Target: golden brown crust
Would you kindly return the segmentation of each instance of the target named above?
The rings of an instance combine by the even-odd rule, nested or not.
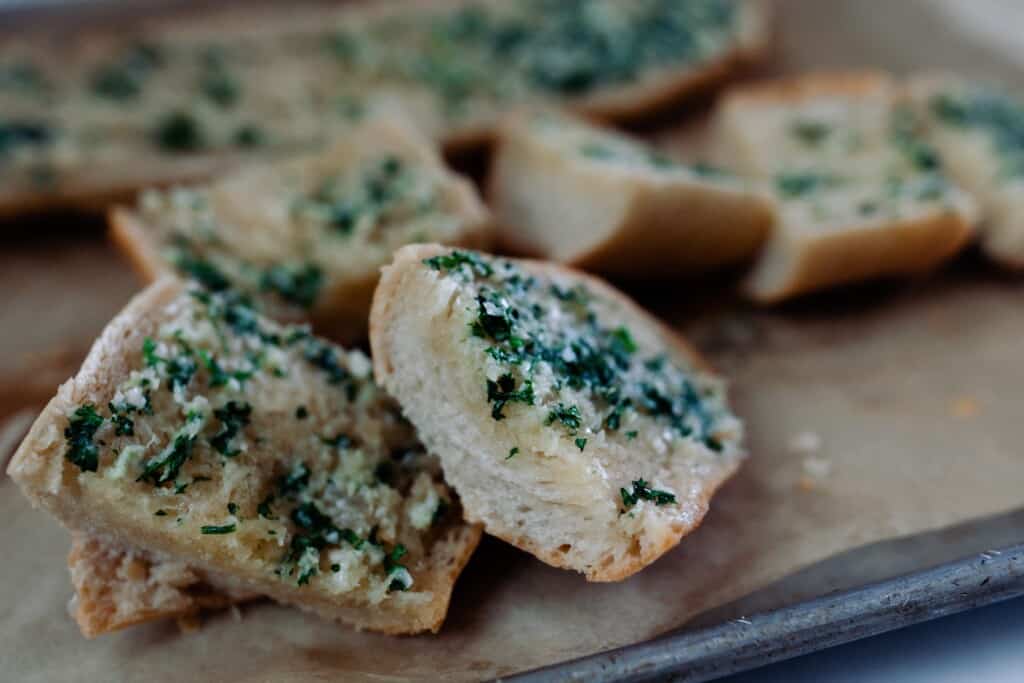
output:
[[[804,236],[798,243],[777,247],[790,251],[786,255],[788,264],[783,277],[767,277],[756,268],[744,284],[744,293],[759,303],[772,304],[830,286],[848,284],[877,277],[920,274],[934,269],[952,257],[968,243],[974,232],[971,223],[959,212],[940,209],[916,220],[901,219],[883,228],[872,226]]]
[[[231,605],[259,598],[258,594],[225,587],[215,587],[198,574],[181,563],[157,559],[145,553],[120,546],[98,537],[80,533],[72,533],[71,549],[68,558],[68,565],[75,594],[71,611],[83,635],[90,638],[151,621],[189,616],[204,610],[222,609]]]
[[[695,530],[703,521],[714,493],[738,470],[742,460],[738,458],[718,470],[716,478],[707,479],[699,497],[695,501],[696,513],[689,524],[672,524],[664,533],[646,538],[645,553],[632,555],[629,559],[585,571],[587,581],[600,582],[620,581],[634,574],[680,543],[683,537]],[[630,298],[596,276],[546,261],[518,260],[518,265],[538,275],[566,275],[582,280],[586,287],[599,291],[601,296],[613,299],[622,304],[630,316],[635,316],[656,327],[666,342],[672,345],[696,367],[704,371],[713,372],[710,365],[686,339],[649,314]],[[381,386],[386,386],[387,376],[394,372],[392,348],[386,330],[393,316],[401,280],[397,277],[383,277],[375,293],[370,321],[370,341],[376,379]],[[557,549],[543,547],[525,536],[500,529],[487,528],[487,532],[555,567],[580,570],[566,562],[566,556]],[[451,248],[435,245],[409,245],[398,251],[390,268],[401,268],[403,264],[418,264],[430,257],[449,252]],[[465,510],[467,520],[477,523],[484,523],[470,510]]]
[[[723,108],[755,106],[766,104],[795,104],[805,100],[826,97],[860,97],[886,93],[895,86],[890,74],[877,70],[851,70],[811,72],[738,86],[725,93],[719,106]]]
[[[109,237],[114,246],[126,257],[136,273],[144,283],[153,282],[161,277],[172,273],[166,261],[161,255],[152,240],[148,238],[149,230],[144,226],[140,216],[129,209],[119,206],[114,206],[108,211]]]

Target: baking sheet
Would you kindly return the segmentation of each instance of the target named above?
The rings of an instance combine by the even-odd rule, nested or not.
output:
[[[343,677],[347,680],[476,679],[502,675],[645,640],[678,628],[702,612],[705,624],[757,607],[772,607],[949,559],[1022,528],[1014,515],[974,522],[1021,506],[1024,460],[1019,437],[1019,397],[1024,375],[1018,348],[1024,335],[1023,280],[997,274],[971,254],[936,277],[909,284],[875,286],[828,295],[770,312],[747,309],[722,294],[729,280],[632,289],[641,302],[687,332],[731,379],[736,410],[747,420],[752,460],[714,501],[707,523],[677,549],[640,574],[620,584],[588,584],[579,576],[550,568],[491,538],[485,541],[457,586],[448,622],[439,636],[399,638],[362,634],[268,603],[208,617],[199,633],[181,634],[173,623],[148,625],[89,642],[82,639],[64,611],[70,588],[64,563],[68,536],[47,517],[30,509],[5,477],[0,485],[0,543],[9,550],[0,591],[0,661],[11,680],[130,679],[302,680]],[[52,393],[54,376],[68,373],[106,320],[128,299],[136,285],[126,266],[103,244],[101,231],[21,234],[0,255],[0,412]],[[935,63],[1010,78],[1015,72],[995,54],[964,42],[921,2],[876,3],[793,1],[780,3],[780,68],[870,63],[900,69]]]

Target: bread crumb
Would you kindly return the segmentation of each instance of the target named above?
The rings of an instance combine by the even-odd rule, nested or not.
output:
[[[970,396],[963,396],[953,400],[950,404],[949,409],[949,414],[953,417],[959,419],[967,419],[975,417],[979,412],[979,407],[976,399]]]
[[[816,453],[820,451],[822,447],[822,438],[816,433],[808,431],[804,431],[793,436],[790,440],[788,446],[790,451],[794,453],[808,455]]]
[[[177,618],[177,624],[180,631],[183,635],[187,635],[195,633],[199,631],[201,627],[201,620],[198,614],[192,614]]]
[[[818,480],[824,479],[831,473],[832,465],[831,461],[825,458],[811,456],[804,459],[803,464],[804,475],[813,479]]]

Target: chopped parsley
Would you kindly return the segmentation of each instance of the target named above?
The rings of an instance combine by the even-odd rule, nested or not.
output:
[[[587,438],[575,438],[574,442],[578,449],[582,452],[587,444]]]
[[[0,119],[0,160],[22,147],[38,147],[48,144],[53,138],[53,132],[48,125],[43,122],[23,119],[8,120]]]
[[[490,277],[493,273],[492,266],[476,254],[471,252],[453,251],[452,252],[425,259],[423,263],[435,271],[457,272],[467,268],[473,274],[483,277]]]
[[[534,398],[532,382],[528,379],[523,383],[520,389],[516,390],[516,379],[510,374],[503,374],[497,378],[497,381],[487,380],[487,399],[489,403],[493,402],[491,413],[492,419],[501,420],[505,418],[503,411],[506,405],[511,402],[517,402],[529,405],[534,405]]]
[[[232,523],[233,524],[221,525],[205,525],[201,527],[201,533],[205,535],[220,535],[232,533],[236,531],[236,524]]]
[[[468,306],[470,333],[467,338],[485,340],[480,351],[502,368],[495,379],[483,378],[493,419],[504,420],[509,404],[535,405],[534,374],[543,368],[551,391],[570,390],[581,393],[581,403],[556,402],[544,406],[543,424],[563,429],[575,438],[595,418],[595,429],[620,430],[632,412],[669,423],[680,436],[701,441],[714,450],[722,448],[714,436],[719,418],[728,414],[719,392],[687,368],[669,361],[664,354],[642,357],[640,345],[629,328],[623,325],[603,325],[599,315],[599,300],[584,285],[556,282],[541,283],[540,277],[528,275],[511,261],[475,256],[489,267],[474,276],[472,295],[476,305]],[[583,414],[582,405],[593,406],[598,414],[594,418]],[[558,309],[559,325],[551,325],[552,312]],[[455,274],[462,279],[473,272],[465,268]]]
[[[206,143],[204,133],[200,123],[194,116],[183,111],[175,111],[166,115],[159,120],[153,131],[153,141],[162,149],[169,152],[194,152],[204,147]]]
[[[230,401],[222,407],[214,410],[214,415],[221,422],[222,428],[210,441],[211,446],[218,452],[228,457],[233,457],[241,451],[237,448],[232,446],[231,442],[250,421],[252,409],[248,403],[242,402]]]
[[[798,120],[793,123],[790,129],[793,136],[805,144],[812,146],[818,145],[830,134],[831,130],[830,126],[824,122],[809,120]]]
[[[512,458],[518,454],[520,449],[518,447],[514,447],[512,448],[511,448],[508,454],[505,459],[508,460]]]
[[[257,515],[268,520],[273,520],[277,519],[272,510],[272,505],[275,499],[274,494],[268,494],[257,506]]]
[[[185,426],[177,432],[172,443],[146,464],[136,481],[146,481],[155,485],[159,485],[176,479],[181,468],[191,455],[197,439],[197,433],[203,417],[197,413],[191,413],[187,418]]]
[[[300,267],[292,267],[278,264],[267,269],[261,276],[260,287],[262,291],[271,292],[288,302],[307,309],[311,308],[319,295],[323,282],[323,272],[319,267],[311,263]]]
[[[305,405],[301,405],[296,408],[295,415],[296,419],[302,420],[306,419],[309,415],[308,409]]]
[[[98,470],[99,457],[98,447],[92,442],[95,434],[105,420],[97,413],[94,404],[88,403],[76,409],[69,421],[69,426],[65,429],[64,434],[67,444],[65,455],[66,459],[79,467],[82,472],[94,472]]]
[[[310,470],[304,463],[300,462],[294,466],[290,472],[279,480],[278,487],[280,494],[284,496],[297,493],[306,488],[309,482],[310,476]],[[272,495],[268,500],[273,501]]]
[[[580,427],[582,418],[578,407],[574,405],[566,407],[563,403],[559,403],[555,408],[550,411],[545,421],[545,425],[551,425],[557,421],[561,424],[573,434]]]
[[[181,252],[174,259],[174,265],[180,272],[210,290],[216,292],[224,291],[231,286],[231,281],[215,266],[210,262],[187,253]]]
[[[633,506],[640,500],[645,500],[653,502],[657,506],[661,506],[676,503],[676,498],[674,494],[670,492],[649,488],[648,483],[642,478],[632,481],[632,491],[620,487],[620,494],[624,505],[627,509]]]
[[[777,191],[783,198],[790,199],[801,198],[816,192],[836,186],[840,181],[838,177],[828,174],[811,171],[803,171],[799,172],[784,172],[777,175],[775,181]]]

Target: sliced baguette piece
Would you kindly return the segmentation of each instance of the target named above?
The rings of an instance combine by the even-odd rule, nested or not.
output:
[[[74,532],[68,564],[75,593],[70,610],[84,636],[91,638],[146,622],[191,616],[203,610],[218,609],[259,598],[260,594],[222,584],[179,561],[159,558],[134,548],[123,546],[98,536]]]
[[[742,425],[728,409],[723,384],[687,344],[618,291],[592,276],[546,262],[505,259],[435,245],[403,247],[384,271],[371,314],[371,341],[377,381],[395,396],[427,445],[441,456],[447,480],[458,490],[467,519],[483,523],[486,530],[554,566],[582,571],[590,581],[616,581],[629,576],[657,559],[701,523],[714,491],[735,472],[744,455],[741,445]]]
[[[79,371],[44,409],[7,469],[32,503],[50,512],[71,530],[100,537],[115,545],[182,563],[215,586],[264,595],[361,628],[390,633],[436,631],[444,619],[453,584],[479,540],[480,528],[463,523],[457,500],[444,483],[436,459],[424,450],[394,402],[373,385],[369,359],[359,352],[347,352],[311,335],[305,327],[283,327],[255,314],[233,294],[190,289],[175,279],[162,279],[137,296],[106,328]]]
[[[980,241],[985,252],[1001,264],[1011,268],[1024,269],[1024,98],[1001,85],[948,74],[922,74],[908,79],[907,88],[916,111],[925,124],[926,136],[938,151],[950,176],[976,199],[983,214]]]
[[[714,114],[713,128],[719,159],[773,191],[778,206],[774,228],[762,254],[743,286],[747,296],[767,304],[828,287],[881,277],[918,274],[934,269],[958,252],[971,238],[977,211],[973,199],[945,179],[936,153],[923,140],[915,117],[896,84],[887,75],[875,72],[816,73],[731,90]]]
[[[57,205],[90,208],[156,183],[195,182],[210,173],[256,157],[277,157],[320,147],[343,131],[346,118],[371,117],[378,94],[397,95],[427,132],[450,148],[475,146],[491,138],[496,119],[511,108],[544,102],[613,120],[639,116],[719,82],[759,57],[768,39],[768,0],[593,0],[556,4],[543,0],[444,0],[411,8],[404,2],[364,3],[336,8],[219,9],[115,32],[82,31],[69,40],[58,35],[9,38],[0,50],[0,79],[10,70],[13,87],[0,89],[0,130],[5,133],[0,153],[0,217]]]
[[[427,241],[473,246],[487,245],[492,235],[489,214],[469,181],[448,170],[433,145],[413,130],[390,120],[360,125],[323,153],[280,162],[252,165],[204,185],[143,192],[135,209],[116,207],[110,213],[111,237],[147,281],[172,271],[216,289],[231,287],[256,299],[264,313],[286,322],[311,320],[318,333],[348,342],[364,339],[370,303],[380,267],[387,263],[393,250],[407,243]]]
[[[703,164],[684,164],[622,134],[551,113],[535,113],[511,117],[500,127],[499,142],[491,172],[488,194],[503,245],[515,251],[568,264],[590,271],[636,277],[660,277],[698,272],[749,260],[766,235],[774,213],[770,199],[733,176]]]

